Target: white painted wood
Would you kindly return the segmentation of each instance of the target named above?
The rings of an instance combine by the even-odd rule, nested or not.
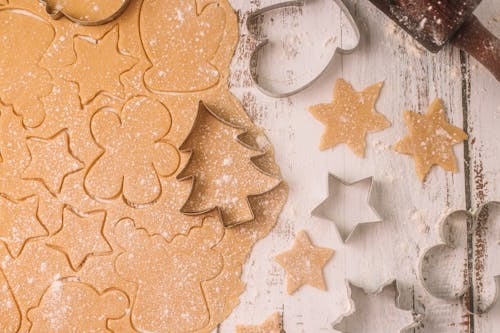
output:
[[[467,203],[463,144],[454,147],[460,168],[459,174],[450,174],[438,169],[433,169],[423,186],[416,178],[412,160],[391,150],[390,146],[407,133],[401,112],[406,109],[423,112],[435,97],[442,98],[447,108],[450,122],[460,127],[465,113],[468,124],[470,157],[471,205],[475,206],[487,200],[500,199],[500,84],[473,60],[466,58],[465,73],[470,73],[470,98],[462,99],[462,77],[459,51],[446,48],[436,56],[424,51],[365,0],[349,1],[362,30],[363,40],[359,49],[350,55],[336,56],[334,64],[322,78],[306,91],[287,99],[275,99],[264,96],[252,85],[247,69],[251,46],[244,24],[247,12],[274,2],[270,0],[231,0],[232,4],[240,13],[242,40],[233,64],[232,90],[242,101],[254,121],[264,128],[275,148],[277,161],[290,188],[289,200],[277,226],[270,236],[257,244],[243,273],[248,290],[241,296],[241,304],[220,327],[220,332],[233,332],[237,323],[260,323],[273,311],[283,311],[285,328],[288,333],[304,332],[311,333],[332,332],[331,323],[347,309],[345,278],[372,290],[389,279],[397,278],[404,287],[404,302],[426,312],[425,328],[417,332],[440,333],[494,333],[500,331],[500,305],[487,315],[469,318],[459,304],[437,300],[427,294],[417,280],[417,262],[424,249],[439,242],[437,226],[440,216],[456,208],[465,208]],[[376,108],[394,124],[389,130],[369,135],[366,159],[359,159],[344,146],[323,152],[317,149],[323,127],[307,111],[308,106],[331,100],[334,80],[341,77],[349,81],[359,90],[378,81],[386,82]],[[348,244],[342,244],[331,221],[310,217],[311,210],[327,196],[327,172],[333,173],[349,182],[373,175],[376,180],[374,203],[384,219],[383,223],[366,227],[356,234]],[[335,248],[336,254],[325,270],[327,293],[306,286],[292,296],[285,295],[285,272],[272,260],[273,256],[289,248],[297,230],[306,229],[316,245]],[[500,36],[500,1],[484,0],[477,13],[490,29]],[[500,273],[499,250],[491,239],[500,239],[500,220],[496,222],[489,240],[488,272]],[[295,22],[315,23],[308,25],[321,29],[322,25],[312,17],[305,17]],[[323,25],[333,32],[338,31],[340,23],[329,22]],[[278,33],[284,19],[278,15],[274,22]],[[387,321],[387,332],[398,332],[399,328]],[[319,58],[328,48],[318,48],[315,52]],[[385,320],[379,317],[370,317],[365,322]],[[469,329],[468,321],[473,321],[475,330]],[[308,63],[296,63],[300,67]]]

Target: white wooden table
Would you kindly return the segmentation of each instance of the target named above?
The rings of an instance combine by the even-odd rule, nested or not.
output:
[[[352,55],[336,56],[334,64],[322,78],[307,90],[290,98],[276,99],[266,97],[255,88],[249,78],[247,66],[252,45],[244,25],[248,11],[276,2],[271,0],[232,0],[233,7],[239,11],[241,27],[241,43],[234,60],[231,83],[233,93],[238,96],[256,124],[264,128],[275,149],[277,161],[290,188],[289,200],[274,231],[265,239],[257,244],[243,273],[248,288],[241,298],[241,304],[220,327],[218,332],[233,332],[236,324],[261,322],[274,311],[284,312],[284,329],[289,333],[302,332],[313,333],[334,332],[331,323],[347,310],[348,302],[344,280],[349,279],[371,291],[390,279],[397,278],[404,287],[404,302],[426,313],[425,327],[417,332],[442,333],[500,333],[500,304],[487,315],[479,316],[468,315],[459,304],[442,301],[428,295],[417,280],[417,264],[423,250],[439,242],[438,223],[440,216],[454,209],[475,207],[487,201],[500,199],[500,84],[477,62],[455,49],[447,48],[435,55],[422,50],[366,0],[348,0],[361,27],[364,41]],[[381,80],[386,81],[376,108],[394,124],[390,129],[369,135],[366,159],[360,159],[344,146],[323,152],[317,149],[323,126],[306,111],[310,105],[331,101],[334,80],[341,77],[349,81],[359,90]],[[455,145],[460,171],[453,175],[435,167],[422,185],[415,175],[412,159],[394,152],[389,147],[406,134],[402,111],[408,109],[424,113],[434,97],[441,97],[447,107],[449,122],[468,131],[469,139],[464,145]],[[373,175],[377,186],[374,203],[385,221],[363,229],[347,244],[342,243],[331,221],[310,217],[311,210],[327,196],[327,172],[331,172],[349,182]],[[271,258],[290,247],[296,232],[302,229],[307,230],[316,245],[334,248],[337,252],[324,270],[329,291],[324,292],[305,286],[292,296],[286,295],[286,278],[283,269]],[[476,12],[484,24],[498,36],[500,32],[500,0],[484,0]],[[297,18],[297,22],[320,29],[316,36],[327,43],[328,36],[338,32],[339,22],[332,26],[308,16]],[[491,241],[488,246],[488,274],[500,274],[499,247]],[[500,220],[490,224],[490,239],[500,240]],[[280,13],[274,20],[277,33],[288,33],[280,26],[290,13]],[[363,333],[371,333],[370,324],[385,319],[378,317],[366,317],[367,329]],[[386,333],[397,332],[401,329],[386,321]],[[315,47],[314,51],[319,60],[327,48]],[[298,44],[298,54],[306,46]]]

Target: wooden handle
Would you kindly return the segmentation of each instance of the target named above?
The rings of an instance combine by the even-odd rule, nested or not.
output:
[[[500,40],[483,26],[477,18],[473,15],[470,19],[463,24],[451,41],[453,45],[467,52],[484,65],[494,76],[500,83]]]

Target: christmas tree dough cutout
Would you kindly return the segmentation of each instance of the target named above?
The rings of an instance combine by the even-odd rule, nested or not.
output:
[[[292,249],[282,253],[275,257],[275,261],[283,267],[287,273],[287,292],[291,295],[302,286],[307,284],[324,291],[326,287],[325,281],[323,275],[323,268],[333,255],[334,253],[333,249],[317,247],[313,245],[305,231],[300,231],[297,235]]]
[[[262,324],[258,325],[240,325],[236,326],[236,333],[283,333],[282,326],[282,318],[281,313],[275,312],[265,320]]]
[[[441,99],[435,99],[430,106],[428,111],[425,115],[410,111],[404,111],[405,122],[408,129],[408,135],[394,145],[393,149],[400,153],[412,156],[414,160],[416,173],[423,183],[427,174],[434,165],[438,165],[447,171],[456,172],[458,171],[456,159],[452,146],[467,139],[468,135],[461,129],[450,124],[446,118],[446,112]]]
[[[332,103],[319,104],[310,107],[309,111],[314,117],[325,125],[325,130],[320,141],[320,150],[325,150],[334,147],[339,144],[344,143],[359,157],[364,157],[366,146],[366,137],[369,132],[378,132],[391,126],[390,122],[381,114],[375,110],[375,104],[378,98],[383,82],[377,83],[366,88],[360,92],[355,91],[351,85],[346,81],[342,79],[338,79],[335,84]]]
[[[54,19],[58,19],[64,16],[65,17],[74,22],[84,25],[100,25],[111,21],[119,16],[126,8],[130,0],[42,0],[40,1],[46,5],[46,10]]]
[[[219,117],[202,102],[200,102],[196,119],[189,135],[180,147],[181,152],[189,153],[190,157],[187,164],[177,177],[180,181],[187,180],[192,182],[192,190],[186,202],[180,210],[184,213],[190,215],[200,215],[213,210],[217,211],[225,226],[230,227],[254,220],[255,216],[248,198],[266,193],[277,187],[282,181],[266,173],[255,165],[253,159],[260,157],[263,153],[241,141],[241,136],[245,134],[245,131],[227,122]]]

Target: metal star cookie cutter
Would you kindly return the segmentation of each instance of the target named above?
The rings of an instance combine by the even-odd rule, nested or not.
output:
[[[369,224],[382,222],[382,218],[371,203],[371,197],[374,186],[374,177],[368,177],[351,183],[347,183],[330,172],[328,175],[328,197],[312,210],[311,215],[319,218],[326,219],[334,223],[341,238],[344,243],[347,243],[359,227]],[[346,188],[358,185],[363,185],[368,186],[365,203],[367,207],[371,210],[375,218],[373,221],[353,222],[353,225],[350,231],[343,228],[339,223],[327,210],[336,191],[336,188],[339,184]]]
[[[427,249],[423,253],[418,263],[418,277],[425,290],[432,296],[436,298],[448,301],[454,301],[460,299],[465,310],[470,314],[475,315],[480,315],[485,314],[495,307],[500,297],[500,275],[493,276],[496,289],[493,298],[488,306],[483,308],[474,306],[474,299],[467,299],[466,294],[470,287],[469,280],[465,281],[463,288],[453,295],[446,295],[432,287],[429,283],[424,273],[424,266],[428,259],[427,255],[436,250],[453,250],[458,247],[452,234],[452,228],[448,224],[449,219],[458,215],[466,218],[466,225],[470,223],[473,225],[467,234],[474,235],[478,226],[478,220],[485,217],[487,224],[489,219],[488,210],[492,206],[500,207],[500,201],[490,201],[478,207],[475,211],[459,210],[454,211],[444,216],[439,223],[439,228],[440,238],[442,242]],[[470,264],[467,260],[467,267]],[[462,277],[457,278],[462,280]],[[467,251],[469,250],[467,244]]]
[[[301,86],[285,91],[279,91],[267,88],[260,83],[257,71],[258,65],[258,56],[261,50],[267,46],[270,42],[268,38],[259,39],[257,34],[252,27],[255,25],[258,18],[271,11],[289,7],[303,7],[307,5],[307,2],[313,0],[297,0],[295,1],[287,1],[271,5],[257,10],[249,14],[246,23],[247,29],[252,37],[256,39],[259,43],[250,56],[250,74],[253,81],[259,90],[266,95],[277,98],[284,98],[298,93],[306,89],[315,83],[327,70],[333,63],[336,53],[347,54],[351,53],[359,46],[361,38],[361,34],[358,26],[352,14],[342,0],[333,0],[338,6],[347,19],[349,25],[353,30],[356,38],[355,43],[352,47],[346,49],[339,47],[335,49],[330,60],[317,76],[313,77],[309,82]]]
[[[38,0],[45,6],[47,14],[48,14],[55,20],[65,17],[71,21],[78,24],[86,26],[93,26],[102,25],[110,22],[121,16],[128,6],[131,0],[122,0],[122,4],[118,7],[116,11],[104,18],[96,20],[92,20],[80,18],[73,15],[59,5],[52,7],[48,0]]]
[[[401,308],[400,302],[401,304],[400,298],[401,300],[400,287],[399,283],[395,278],[381,285],[378,289],[373,292],[368,292],[363,288],[355,284],[348,280],[346,280],[347,288],[347,293],[349,300],[350,304],[350,308],[348,312],[340,316],[337,320],[332,323],[332,328],[341,332],[346,333],[352,333],[343,326],[343,321],[352,316],[356,314],[356,305],[352,298],[352,289],[355,288],[360,290],[367,296],[379,296],[388,291],[393,291],[395,295],[395,307],[402,311],[412,311]],[[412,328],[416,328],[420,326],[424,318],[423,314],[418,314],[412,310],[413,322],[405,327],[399,330],[400,333],[406,332],[407,330]],[[365,318],[361,318],[360,320],[362,323]]]

